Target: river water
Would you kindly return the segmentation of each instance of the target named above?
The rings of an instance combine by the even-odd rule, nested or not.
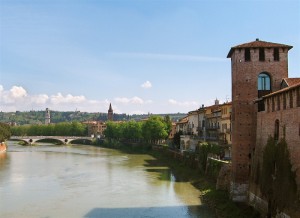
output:
[[[201,205],[199,197],[200,193],[189,183],[176,180],[176,176],[165,166],[153,166],[154,158],[148,155],[126,154],[119,151],[84,145],[74,145],[60,146],[49,144],[41,144],[37,146],[21,146],[9,140],[7,153],[0,155],[0,218],[35,217],[47,218],[52,217],[111,217],[115,218],[148,217],[183,217],[187,218],[194,217],[209,218],[214,217],[212,212],[206,207]]]

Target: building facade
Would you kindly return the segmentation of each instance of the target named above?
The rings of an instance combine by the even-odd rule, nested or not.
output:
[[[255,41],[239,45],[231,48],[227,56],[231,59],[232,79],[232,112],[231,116],[232,126],[232,170],[231,195],[234,201],[246,201],[249,187],[249,178],[251,171],[251,165],[253,153],[255,152],[256,142],[257,114],[259,105],[255,104],[254,100],[272,92],[276,91],[280,89],[282,79],[288,77],[288,52],[293,46],[262,41],[257,39]]]

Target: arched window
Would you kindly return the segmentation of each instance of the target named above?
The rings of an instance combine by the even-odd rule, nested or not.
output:
[[[275,122],[275,127],[274,136],[274,140],[278,140],[279,138],[279,122],[278,118]]]
[[[261,73],[260,75],[259,73],[258,80],[258,90],[271,90],[271,80],[269,75],[265,73]]]

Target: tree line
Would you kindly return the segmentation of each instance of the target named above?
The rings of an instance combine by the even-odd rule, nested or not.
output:
[[[140,122],[133,121],[114,123],[116,122],[108,122],[106,129],[104,132],[105,137],[110,141],[112,140],[116,140],[130,142],[143,142],[157,144],[163,140],[167,139],[172,127],[172,124],[169,116],[168,115],[164,117],[158,116],[150,116],[147,120]]]
[[[11,134],[10,126],[8,124],[2,123],[0,121],[0,142],[4,142],[6,140],[10,138]]]
[[[11,131],[12,135],[17,136],[86,136],[88,132],[88,130],[87,125],[83,124],[79,122],[61,122],[61,123],[46,125],[39,125],[37,124],[31,125],[15,126],[11,128]]]

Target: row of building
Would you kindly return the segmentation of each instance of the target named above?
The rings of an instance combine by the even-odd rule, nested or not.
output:
[[[228,102],[220,104],[218,99],[216,99],[214,105],[204,107],[203,104],[199,109],[192,111],[188,112],[187,116],[178,121],[175,125],[173,135],[177,132],[182,132],[180,143],[180,147],[181,151],[195,151],[197,146],[202,142],[208,142],[216,144],[223,146],[225,150],[225,154],[224,158],[229,159],[231,156],[230,152],[231,148],[231,119],[232,103]],[[170,138],[173,136],[171,134]]]

